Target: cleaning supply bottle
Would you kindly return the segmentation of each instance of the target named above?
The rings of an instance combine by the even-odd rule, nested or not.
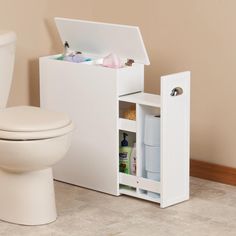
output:
[[[133,146],[130,158],[130,163],[131,175],[136,175],[136,143],[134,143],[134,146]]]
[[[121,144],[119,152],[119,171],[124,173],[129,174],[131,173],[130,168],[130,157],[132,149],[129,145],[128,147],[128,140],[127,142],[126,138],[128,135],[127,133],[123,133],[123,141],[122,139]]]

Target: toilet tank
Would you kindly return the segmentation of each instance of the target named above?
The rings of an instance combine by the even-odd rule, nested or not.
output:
[[[16,36],[14,32],[10,31],[0,31],[0,109],[5,108],[7,104],[8,99],[12,80],[14,67],[15,52],[15,48]]]

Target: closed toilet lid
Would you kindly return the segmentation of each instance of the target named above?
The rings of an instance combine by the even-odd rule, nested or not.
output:
[[[36,107],[28,106],[20,106],[14,107],[7,108],[0,110],[0,139],[11,139],[15,140],[24,139],[37,139],[50,138],[62,135],[67,133],[73,130],[73,124],[67,114],[59,112],[54,112]]]

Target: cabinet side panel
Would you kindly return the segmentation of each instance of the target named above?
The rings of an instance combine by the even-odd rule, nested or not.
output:
[[[180,202],[189,199],[189,134],[190,112],[190,72],[179,73],[161,77],[161,207],[166,207]],[[171,93],[174,88],[182,88],[183,93],[177,96],[171,96]]]
[[[116,74],[115,70],[108,70],[103,67],[57,61],[42,58],[40,61],[40,87],[41,107],[52,110],[66,112],[74,122],[76,127],[74,132],[72,145],[66,157],[57,164],[54,168],[54,175],[55,179],[99,191],[111,194],[118,195],[118,141],[117,122],[118,112],[117,89]]]

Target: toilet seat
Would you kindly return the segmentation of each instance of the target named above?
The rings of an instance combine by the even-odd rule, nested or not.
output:
[[[0,110],[0,139],[13,140],[35,140],[46,139],[64,135],[72,131],[74,126],[70,119],[65,113],[55,112],[50,111],[36,107],[28,106],[20,106],[16,107],[12,107]]]

